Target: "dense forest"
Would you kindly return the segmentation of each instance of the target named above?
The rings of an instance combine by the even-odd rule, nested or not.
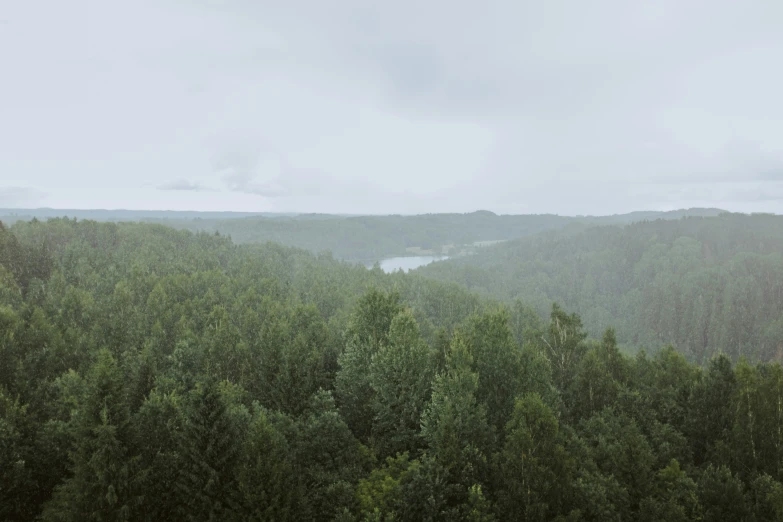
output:
[[[755,360],[783,360],[783,216],[767,215],[723,214],[716,217],[641,222],[621,227],[594,227],[541,234],[495,246],[469,257],[430,265],[419,270],[424,275],[440,280],[457,282],[472,290],[495,299],[510,302],[518,299],[545,314],[553,301],[581,315],[588,331],[596,337],[608,326],[616,327],[618,342],[629,347],[646,347],[651,351],[671,343],[693,361],[704,363],[717,353],[724,353],[734,360],[742,356]]]
[[[525,282],[505,291],[485,285],[497,301],[418,274],[389,274],[277,244],[238,245],[222,234],[185,232],[157,225],[56,219],[0,225],[0,519],[58,521],[171,520],[458,521],[529,520],[578,521],[763,521],[783,519],[783,366],[705,354],[698,365],[667,345],[664,332],[654,353],[623,354],[613,328],[591,337],[580,316],[550,302],[545,317],[521,302],[538,304],[539,293],[507,306],[500,301],[523,296]],[[714,227],[705,219],[594,229],[528,240],[495,250],[543,271],[545,258],[568,285],[578,277],[562,265],[594,278],[593,285],[617,296],[637,278],[660,278],[658,294],[683,291],[699,282],[690,267],[707,263],[713,275],[754,295],[763,276],[762,292],[779,292],[780,226],[775,217],[729,217]],[[768,301],[765,319],[780,313],[779,301]],[[599,265],[617,278],[596,279]],[[769,349],[744,346],[743,354]],[[561,302],[573,307],[570,293]],[[761,326],[761,315],[748,328]]]
[[[0,208],[0,220],[10,225],[18,221],[29,221],[33,219],[48,219],[65,217],[102,222],[144,222],[150,220],[221,220],[254,217],[270,218],[287,217],[296,217],[298,213],[247,212],[229,211],[183,211],[161,210],[127,210],[117,209],[113,210],[99,209],[61,209],[43,208],[31,209],[9,208]]]
[[[507,240],[565,228],[605,224],[620,225],[647,219],[678,219],[684,216],[714,216],[724,212],[717,209],[693,209],[664,212],[636,212],[619,215],[591,217],[587,216],[571,217],[552,215],[497,215],[486,210],[465,214],[435,214],[404,216],[349,216],[322,214],[305,214],[289,215],[277,214],[249,215],[245,213],[137,211],[58,211],[49,209],[6,211],[0,210],[0,219],[10,223],[17,221],[65,216],[103,221],[144,221],[197,232],[202,231],[230,236],[235,243],[258,243],[273,242],[305,249],[315,253],[329,252],[339,259],[370,264],[387,257],[421,254],[465,255],[474,253],[478,242]]]

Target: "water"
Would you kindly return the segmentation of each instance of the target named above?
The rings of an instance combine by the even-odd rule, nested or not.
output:
[[[380,267],[384,272],[389,273],[399,270],[408,271],[428,264],[436,261],[448,259],[448,256],[406,256],[404,257],[397,257],[385,259],[380,261]]]

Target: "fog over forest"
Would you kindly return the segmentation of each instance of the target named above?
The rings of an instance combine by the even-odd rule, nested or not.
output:
[[[783,521],[783,105],[783,3],[769,0],[559,1],[426,2],[141,0],[125,3],[41,0],[0,6],[0,521],[81,522],[159,521],[474,522],[750,522]]]

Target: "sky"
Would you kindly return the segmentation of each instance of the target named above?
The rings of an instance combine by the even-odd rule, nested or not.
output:
[[[391,213],[468,212],[484,209],[499,213],[611,214],[639,210],[716,207],[742,212],[783,212],[783,2],[775,0],[485,0],[397,0],[390,2],[359,0],[135,0],[129,3],[94,0],[0,0],[0,207],[33,207],[276,212]]]

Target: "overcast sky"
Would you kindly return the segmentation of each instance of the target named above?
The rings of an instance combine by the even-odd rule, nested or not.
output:
[[[783,6],[781,0],[507,0],[472,2],[465,0],[213,0],[132,0],[0,0],[0,207],[99,208],[384,213],[463,212],[486,209],[501,213],[607,214],[634,210],[716,206],[731,210],[783,212]]]

